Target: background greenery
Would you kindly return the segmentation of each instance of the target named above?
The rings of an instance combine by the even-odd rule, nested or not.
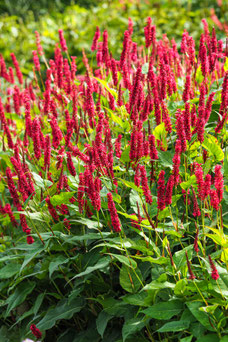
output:
[[[32,50],[36,49],[34,32],[38,30],[42,38],[42,43],[47,57],[52,59],[53,51],[53,45],[58,41],[58,29],[62,28],[71,54],[77,56],[78,71],[82,71],[81,50],[84,48],[89,58],[91,53],[90,48],[95,30],[98,24],[101,30],[108,29],[109,37],[109,45],[114,56],[117,57],[121,51],[123,34],[127,27],[129,17],[131,17],[134,23],[134,31],[133,38],[138,44],[144,40],[143,29],[147,17],[151,16],[157,27],[157,37],[161,38],[164,33],[167,33],[168,38],[175,38],[177,42],[180,42],[184,29],[188,30],[196,41],[199,41],[199,37],[201,33],[200,24],[202,18],[206,18],[209,24],[210,28],[215,25],[211,18],[211,10],[214,10],[219,20],[223,23],[228,22],[228,7],[226,1],[203,1],[175,0],[169,1],[165,0],[159,1],[150,0],[113,1],[101,0],[97,1],[93,0],[78,0],[80,1],[62,0],[49,1],[45,0],[37,1],[19,0],[0,0],[0,51],[8,62],[10,62],[10,53],[14,52],[18,58],[25,74],[29,74],[32,69]],[[224,38],[225,32],[217,28],[217,34],[219,39]]]

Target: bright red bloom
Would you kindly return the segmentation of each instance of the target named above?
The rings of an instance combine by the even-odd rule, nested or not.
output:
[[[60,43],[62,50],[66,52],[67,50],[68,52],[68,50],[65,39],[64,40],[63,30],[60,29],[59,32],[59,37]]]
[[[184,102],[187,102],[190,98],[190,93],[191,81],[191,77],[188,73],[186,76],[186,80],[183,94],[182,98]]]
[[[122,136],[123,135],[119,134],[115,142],[115,147],[116,157],[119,158],[121,157],[121,152],[122,154],[121,149],[121,142]]]
[[[214,264],[210,255],[207,257],[209,258],[209,262],[211,267],[212,273],[211,272],[212,279],[217,280],[219,277],[219,275],[215,265]]]
[[[48,135],[46,135],[45,140],[44,157],[44,168],[48,170],[49,170],[50,166],[51,152],[51,145],[50,136]]]
[[[14,186],[13,176],[9,167],[7,167],[6,170],[6,174],[7,178],[8,188],[9,190],[13,200],[13,204],[16,206],[19,211],[22,209],[19,198],[15,185]]]
[[[187,263],[188,270],[190,277],[191,280],[194,280],[196,278],[192,271],[190,263],[188,258],[187,251],[185,251]]]
[[[210,201],[213,208],[217,211],[219,210],[219,200],[217,192],[215,189],[211,189],[210,192]]]
[[[179,170],[181,159],[180,155],[181,153],[181,144],[180,140],[176,140],[175,151],[175,152],[172,162],[173,160],[173,171],[172,171],[174,178],[174,185],[177,185],[179,182]]]
[[[218,195],[219,202],[221,202],[223,198],[223,191],[224,191],[223,189],[224,185],[223,176],[221,172],[221,170],[222,166],[220,165],[216,165],[215,168],[215,175],[214,184],[217,191],[217,195]]]
[[[203,176],[203,172],[202,167],[197,167],[196,172],[195,170],[196,179],[198,187],[198,195],[201,201],[202,199],[202,202],[205,198],[205,185]]]
[[[18,226],[18,224],[16,220],[14,215],[13,214],[11,207],[9,203],[8,203],[3,207],[5,208],[2,208],[4,212],[4,213],[8,214],[9,217],[12,224],[16,227]],[[0,211],[1,213],[1,209],[0,207]]]
[[[69,231],[71,228],[71,226],[69,221],[65,218],[63,219],[65,228],[67,228]]]
[[[148,204],[152,204],[153,201],[150,189],[149,189],[147,176],[146,174],[146,170],[144,166],[145,165],[141,165],[140,167],[141,179],[142,187],[143,191],[146,201]]]
[[[67,154],[67,166],[69,171],[71,175],[75,177],[76,175],[76,170],[73,163],[71,153],[69,152],[65,153]]]
[[[23,83],[23,76],[19,66],[19,64],[14,53],[11,53],[10,55],[12,59],[16,72],[17,77],[20,84],[22,85]]]
[[[198,243],[199,230],[197,228],[197,230],[194,241],[194,249],[197,254],[199,252]]]
[[[165,204],[168,205],[172,204],[172,195],[174,183],[174,176],[172,175],[171,174],[167,183],[166,191],[165,196]]]
[[[38,32],[39,31],[35,31],[36,39],[37,50],[40,56],[42,56],[44,54],[43,49],[41,45],[40,36]]]
[[[163,170],[161,170],[159,176],[158,183],[158,187],[157,194],[158,200],[157,204],[158,210],[162,210],[165,209],[166,205],[165,204],[165,181],[164,177],[165,175],[165,171]]]
[[[59,217],[56,211],[51,203],[50,199],[48,196],[45,200],[47,204],[49,212],[54,220],[57,221],[59,220]]]
[[[34,121],[33,119],[32,130],[32,136],[34,148],[34,152],[36,159],[40,159],[41,155],[41,149],[40,132],[40,125],[39,121],[37,117],[35,117]]]
[[[192,189],[193,193],[193,216],[196,217],[201,215],[201,214],[198,204],[196,196],[194,189]]]
[[[98,26],[97,25],[96,30],[93,40],[91,48],[91,51],[97,50],[98,45],[98,41],[100,37],[100,31]]]
[[[37,328],[35,324],[32,324],[30,327],[30,329],[33,335],[38,339],[39,339],[43,336],[42,335],[41,331]]]
[[[40,71],[40,65],[39,58],[37,54],[37,51],[35,50],[33,51],[32,52],[33,56],[33,60],[35,67],[36,70],[39,71]]]
[[[126,59],[129,52],[129,39],[130,41],[129,35],[129,31],[125,31],[124,36],[123,44],[123,48],[120,59],[120,67],[122,70],[123,66],[123,65]]]
[[[111,216],[111,220],[113,228],[115,232],[120,232],[121,230],[121,226],[120,222],[115,205],[111,192],[107,194],[108,204],[108,208]]]
[[[154,135],[151,134],[149,137],[149,144],[150,154],[150,158],[153,160],[157,160],[158,158],[158,152],[155,145],[155,139]]]

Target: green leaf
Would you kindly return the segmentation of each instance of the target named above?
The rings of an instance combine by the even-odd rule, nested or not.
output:
[[[36,285],[36,283],[34,282],[26,282],[28,283],[23,282],[18,285],[16,289],[10,297],[8,297],[5,303],[8,304],[7,310],[6,311],[4,315],[5,319],[9,314],[12,310],[25,301],[26,297],[32,292]]]
[[[8,264],[4,267],[0,269],[0,279],[6,279],[12,277],[19,272],[19,271],[21,267],[21,265],[16,263],[10,263]]]
[[[130,90],[126,89],[123,94],[124,102],[125,103],[127,103],[129,100],[129,91]]]
[[[132,294],[128,294],[122,297],[121,299],[125,302],[132,305],[143,306],[144,304],[143,305],[145,298],[146,300],[147,294],[146,292],[139,292],[141,293]]]
[[[197,68],[196,75],[196,80],[198,84],[201,84],[204,78],[203,73],[202,75],[201,65]]]
[[[197,176],[193,175],[189,177],[187,181],[181,183],[180,185],[182,189],[186,190],[192,187],[196,188],[197,186],[196,177]]]
[[[123,264],[125,264],[127,266],[135,269],[137,266],[137,265],[136,261],[131,258],[129,258],[125,256],[117,254],[109,253],[107,253],[107,254],[112,256],[117,259],[117,260]]]
[[[224,70],[225,72],[228,71],[228,57],[226,57],[226,60],[224,64]]]
[[[125,186],[133,189],[139,193],[143,193],[142,189],[141,188],[136,186],[134,183],[123,179],[119,179],[119,181],[121,181]]]
[[[183,249],[177,252],[173,255],[173,260],[178,270],[182,267],[186,265],[186,257],[185,253],[187,250],[189,260],[191,261],[193,252],[193,245],[189,245],[191,246],[186,247]]]
[[[188,280],[186,279],[182,279],[178,281],[175,286],[174,291],[175,295],[184,295],[186,289],[188,284]]]
[[[63,192],[58,195],[55,195],[52,197],[50,199],[52,205],[55,206],[63,204],[67,204],[71,202],[69,200],[74,196],[75,192]]]
[[[111,258],[109,257],[103,257],[93,266],[88,266],[86,270],[78,274],[71,279],[72,280],[76,278],[84,276],[93,272],[97,270],[99,270],[107,267],[109,264],[111,260]]]
[[[175,288],[175,284],[171,283],[166,281],[162,283],[160,283],[156,281],[152,281],[152,282],[146,285],[143,289],[144,290],[160,290],[166,288],[173,288],[171,289]]]
[[[113,121],[123,128],[124,127],[124,123],[122,119],[120,119],[122,118],[118,116],[113,113],[113,111],[108,108],[105,107],[105,108],[110,114],[112,121]]]
[[[224,176],[228,177],[228,151],[226,151],[224,158],[223,168],[224,172]]]
[[[53,184],[51,181],[42,179],[40,176],[41,175],[35,174],[37,173],[32,172],[33,177],[37,186],[40,188],[44,189],[47,188]]]
[[[220,342],[223,340],[219,340],[219,338],[217,334],[208,334],[203,336],[199,338],[198,338],[196,342]]]
[[[69,303],[67,299],[64,299],[59,302],[56,307],[49,310],[43,318],[37,325],[37,328],[41,330],[46,330],[50,329],[55,325],[57,321],[65,319],[71,319],[73,315],[73,314],[78,312],[83,308],[84,304],[84,299],[82,298],[77,298]]]
[[[202,145],[207,151],[208,149],[209,154],[213,156],[216,162],[217,161],[222,161],[224,158],[224,153],[219,145],[218,141],[215,137],[211,135],[207,135],[207,138],[206,136]]]
[[[100,312],[97,319],[96,320],[96,324],[98,333],[100,334],[103,339],[103,337],[104,333],[107,326],[108,322],[113,316],[109,314],[103,310],[103,311]]]
[[[123,342],[131,335],[142,330],[142,329],[146,324],[147,323],[140,318],[141,317],[136,317],[138,318],[133,318],[128,320],[125,322],[122,330]]]
[[[188,302],[186,303],[189,309],[196,319],[205,327],[210,331],[214,331],[214,330],[211,325],[207,314],[206,313],[199,310],[202,305],[202,302]]]
[[[68,262],[69,260],[70,259],[65,257],[67,256],[62,255],[58,255],[60,256],[55,257],[53,262],[52,260],[49,265],[49,277],[51,278],[52,275],[54,271],[58,269],[59,266],[63,264]]]
[[[153,132],[153,134],[157,140],[163,140],[164,136],[165,138],[166,132],[164,122],[163,122],[157,126],[156,127]]]
[[[192,335],[181,339],[180,338],[180,342],[191,342],[193,337]]]
[[[41,305],[45,295],[45,293],[41,293],[37,298],[33,307],[28,311],[24,312],[25,313],[21,316],[19,318],[17,321],[11,328],[15,325],[19,323],[19,322],[32,315],[36,315]]]
[[[82,217],[77,219],[72,219],[71,222],[74,223],[72,222],[77,222],[87,226],[88,228],[95,229],[99,229],[97,228],[102,227],[102,224],[97,222],[98,221],[95,221],[85,218]]]
[[[199,308],[199,310],[204,312],[213,314],[215,310],[216,310],[219,305],[220,304],[213,304],[215,305],[210,305],[202,307]]]
[[[119,278],[121,287],[128,292],[132,293],[137,291],[140,287],[141,285],[142,277],[141,273],[139,269],[135,269],[134,271],[129,267],[123,264],[121,269],[120,272],[120,276]]]
[[[142,311],[144,313],[149,317],[161,320],[162,319],[166,320],[171,318],[176,315],[177,315],[181,312],[183,308],[183,304],[181,301],[177,300],[171,300],[173,301],[164,302],[155,304],[150,307],[149,308]]]
[[[175,332],[182,331],[189,328],[190,322],[188,321],[173,321],[165,324],[159,329],[156,331],[161,332]]]
[[[121,156],[120,161],[124,163],[126,162],[130,162],[130,159],[129,155],[130,151],[130,146],[127,146],[123,152],[122,152]]]
[[[21,273],[22,271],[27,264],[41,252],[45,249],[45,247],[39,243],[36,243],[32,244],[30,249],[28,249],[26,256],[20,270]]]
[[[160,161],[162,166],[165,167],[169,167],[171,170],[173,166],[172,158],[173,160],[173,153],[172,153],[169,151],[159,151],[158,153],[159,161]]]
[[[101,79],[94,77],[92,78],[96,79],[100,84],[102,84],[107,91],[115,98],[116,101],[118,97],[118,96],[117,92],[113,89],[110,88],[107,82]]]

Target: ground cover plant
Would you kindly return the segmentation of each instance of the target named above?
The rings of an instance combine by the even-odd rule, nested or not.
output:
[[[1,320],[0,337],[5,341],[21,341],[25,338],[35,338],[41,341],[136,341],[222,341],[227,341],[228,255],[228,189],[227,116],[228,94],[228,48],[225,40],[217,40],[215,29],[209,32],[207,22],[203,20],[204,30],[200,37],[199,51],[195,52],[195,40],[184,30],[180,46],[165,36],[160,40],[156,38],[156,28],[149,17],[144,29],[145,43],[142,47],[132,40],[134,27],[131,19],[123,35],[122,52],[116,60],[109,48],[108,31],[96,30],[91,46],[93,61],[89,60],[83,50],[84,75],[77,72],[77,58],[71,55],[64,38],[63,31],[59,29],[59,42],[54,49],[54,59],[46,60],[41,38],[36,31],[37,49],[33,51],[34,71],[33,81],[23,76],[15,54],[11,53],[12,65],[6,64],[2,55],[0,60],[1,82],[0,113],[1,126],[0,155],[0,222],[1,226],[0,313]]]

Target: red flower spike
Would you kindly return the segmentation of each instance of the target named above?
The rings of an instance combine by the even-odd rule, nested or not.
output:
[[[198,245],[198,240],[199,230],[197,229],[196,235],[194,241],[194,249],[197,254],[198,254],[199,250]]]
[[[62,220],[64,221],[64,225],[66,229],[70,230],[71,228],[70,222],[65,218]]]
[[[128,55],[129,51],[129,44],[130,38],[129,31],[125,31],[124,36],[123,44],[123,48],[120,59],[120,69],[123,69],[123,66]]]
[[[39,58],[37,54],[37,51],[33,50],[35,51],[32,51],[33,57],[33,62],[36,70],[39,71],[40,71],[40,65]]]
[[[32,324],[30,327],[30,329],[33,335],[38,339],[42,338],[42,335],[41,331],[37,328],[35,324]]]
[[[211,272],[212,279],[217,280],[219,277],[219,275],[215,265],[214,264],[210,255],[208,256],[211,269],[212,273]]]
[[[39,160],[41,156],[41,149],[40,132],[40,125],[39,121],[37,117],[35,117],[34,121],[33,119],[32,130],[32,135],[34,150],[35,157]]]
[[[167,183],[166,191],[165,196],[165,204],[167,205],[171,205],[172,203],[172,195],[174,183],[174,176],[172,175],[171,174]]]
[[[222,165],[216,165],[215,168],[215,173],[214,184],[217,191],[217,195],[218,195],[219,202],[221,202],[223,198],[223,194],[224,188],[223,190],[224,185],[223,176],[221,172]]]
[[[158,188],[157,193],[158,200],[157,204],[158,210],[162,210],[165,209],[166,206],[165,201],[165,181],[164,177],[165,175],[165,171],[163,170],[161,170],[159,174],[158,184]]]
[[[152,204],[153,201],[150,189],[149,189],[147,176],[146,174],[146,170],[144,166],[142,165],[141,167],[140,165],[141,180],[143,192],[146,200],[146,203],[151,204]]]
[[[58,32],[59,32],[59,38],[61,47],[64,52],[68,51],[68,50],[65,39],[64,40],[63,30],[60,29]]]
[[[212,189],[210,191],[210,199],[211,205],[217,212],[219,209],[219,200],[218,195],[216,190]]]
[[[150,158],[153,160],[157,160],[158,158],[158,152],[155,145],[155,139],[154,135],[150,135],[149,138],[149,142]]]
[[[98,46],[98,41],[100,37],[100,31],[98,26],[97,25],[96,30],[93,40],[91,48],[91,51],[93,51],[97,50]]]
[[[48,196],[45,200],[47,204],[49,212],[52,217],[55,221],[58,221],[59,219],[59,217],[56,211],[50,201],[50,199]]]
[[[113,198],[111,193],[109,193],[107,194],[108,204],[108,208],[111,216],[111,220],[113,228],[115,232],[120,232],[121,230],[121,226],[120,221],[118,216],[117,211],[115,207],[115,202],[114,204]]]
[[[71,154],[70,152],[66,152],[67,156],[67,166],[69,171],[71,175],[75,177],[76,175],[76,171],[73,163]]]
[[[197,167],[196,172],[195,170],[196,179],[198,187],[198,195],[201,201],[202,199],[202,202],[205,198],[205,185],[203,176],[203,172],[202,167]]]
[[[38,32],[36,31],[35,30],[36,40],[37,50],[39,55],[42,56],[44,54],[43,49],[41,45],[40,36]]]
[[[173,171],[172,171],[174,178],[174,185],[177,185],[179,182],[179,170],[181,159],[180,155],[181,153],[181,144],[180,140],[177,140],[176,143],[175,148],[175,152],[172,162],[173,160]]]
[[[187,263],[188,270],[190,277],[191,280],[194,280],[196,278],[192,271],[190,263],[188,257],[187,252],[185,251]]]
[[[198,204],[196,196],[194,189],[192,189],[193,193],[193,216],[196,217],[201,215],[201,214]]]
[[[8,215],[13,226],[17,227],[18,225],[18,224],[15,217],[14,217],[11,207],[9,203],[8,203],[3,207],[5,208],[1,208],[3,209],[3,213],[9,214]],[[2,212],[2,211],[0,207],[0,212]]]
[[[17,191],[15,185],[14,186],[13,176],[9,167],[7,167],[6,170],[6,174],[7,178],[8,188],[13,200],[13,204],[16,206],[19,211],[22,209]]]

